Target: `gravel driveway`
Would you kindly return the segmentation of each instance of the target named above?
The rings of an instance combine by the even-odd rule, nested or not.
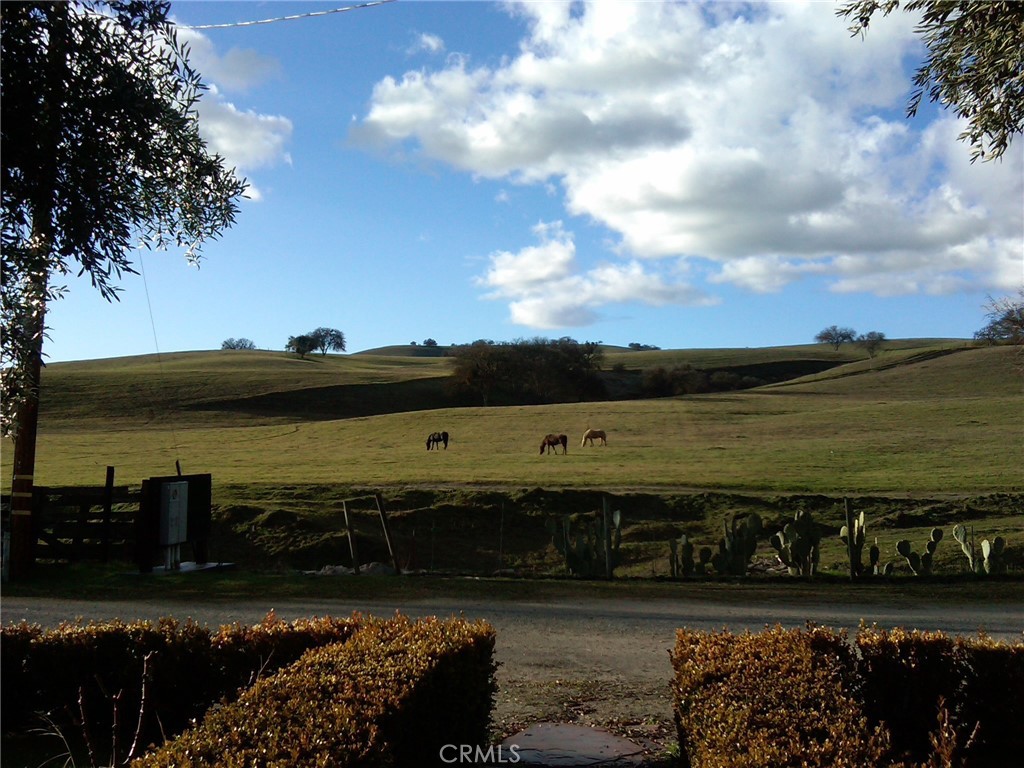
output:
[[[340,600],[303,600],[247,601],[228,605],[215,603],[79,601],[39,598],[4,598],[0,604],[0,618],[4,624],[22,619],[50,626],[62,620],[155,619],[163,616],[190,617],[211,627],[237,621],[251,623],[259,621],[272,607],[282,620],[319,615],[347,615],[356,610],[383,617],[398,611],[411,616],[452,615],[487,619],[496,629],[499,691],[495,712],[495,735],[508,735],[533,722],[549,721],[601,726],[646,745],[655,755],[674,739],[669,682],[671,671],[668,655],[677,627],[760,631],[765,625],[803,626],[806,621],[854,631],[862,620],[884,627],[899,626],[973,636],[980,628],[996,639],[1019,639],[1024,628],[1024,603],[1009,605],[890,607],[841,603],[788,605],[776,603],[737,604],[703,600],[597,598],[571,601],[497,602],[443,600],[359,602]]]

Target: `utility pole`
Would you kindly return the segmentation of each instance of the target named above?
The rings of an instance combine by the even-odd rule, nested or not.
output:
[[[24,275],[26,300],[25,327],[21,330],[30,348],[25,364],[23,387],[24,400],[18,409],[14,440],[11,516],[11,580],[26,575],[34,562],[33,495],[44,331],[50,262],[54,240],[54,214],[59,187],[58,152],[47,153],[30,203],[32,227],[28,262]],[[40,122],[43,146],[58,148],[64,120],[62,96],[67,81],[69,40],[69,5],[56,4],[47,9],[49,35],[45,81],[39,107],[41,114]]]
[[[24,330],[32,346],[25,373],[24,390],[24,399],[18,409],[16,433],[14,437],[13,474],[11,489],[11,517],[10,578],[14,580],[27,575],[34,561],[35,537],[33,527],[33,495],[40,392],[42,345],[45,310],[46,272],[44,267],[41,274],[33,272],[34,283],[30,286],[34,293],[38,291],[39,304],[34,306],[25,321],[31,326]]]

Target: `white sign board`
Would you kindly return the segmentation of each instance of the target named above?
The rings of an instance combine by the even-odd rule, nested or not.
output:
[[[161,486],[160,522],[160,545],[165,547],[187,542],[188,482],[165,482]]]

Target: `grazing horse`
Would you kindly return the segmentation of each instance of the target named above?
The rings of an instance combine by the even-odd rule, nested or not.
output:
[[[540,446],[540,454],[543,455],[546,448],[549,455],[553,446],[556,454],[559,444],[563,449],[563,454],[567,454],[567,436],[564,434],[547,434],[544,438]]]
[[[590,441],[592,447],[595,439],[599,440],[601,445],[607,446],[607,439],[606,434],[603,430],[587,429],[585,432],[581,441],[581,447],[585,446],[587,441]]]
[[[429,435],[426,441],[426,446],[428,451],[434,448],[440,449],[439,447],[442,443],[446,451],[449,440],[449,434],[445,431],[441,432],[434,432]]]

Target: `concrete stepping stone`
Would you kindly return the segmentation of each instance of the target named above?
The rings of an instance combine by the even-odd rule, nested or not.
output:
[[[538,723],[504,740],[501,753],[503,762],[494,765],[512,765],[513,754],[519,758],[515,765],[525,768],[536,767],[581,768],[587,766],[598,766],[614,768],[643,765],[643,749],[640,745],[599,729],[570,724],[552,723]]]

